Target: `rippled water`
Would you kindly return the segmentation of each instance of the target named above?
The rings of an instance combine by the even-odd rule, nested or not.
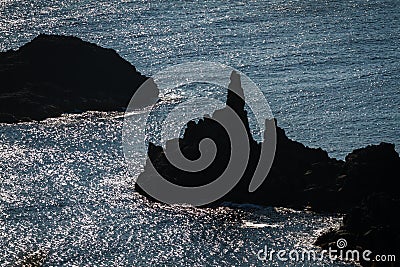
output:
[[[75,35],[103,46],[113,48],[145,74],[151,75],[170,65],[197,60],[217,61],[239,69],[258,84],[269,101],[274,115],[292,138],[314,147],[320,146],[336,157],[342,158],[354,148],[382,141],[395,143],[399,152],[400,140],[400,96],[399,89],[400,67],[400,34],[399,19],[400,2],[396,0],[305,1],[283,0],[221,3],[216,1],[201,1],[194,3],[171,1],[148,2],[144,1],[24,1],[0,0],[0,50],[16,48],[42,32]],[[321,230],[338,224],[340,217],[253,206],[227,206],[214,209],[197,209],[190,207],[172,207],[149,203],[133,191],[134,176],[127,173],[122,155],[121,140],[122,120],[113,118],[119,114],[90,113],[71,115],[43,122],[0,126],[0,265],[9,265],[27,254],[40,250],[48,254],[47,265],[91,266],[130,265],[138,266],[155,265],[261,265],[254,254],[266,244],[278,249],[309,248]],[[189,88],[180,91],[188,100],[197,93]],[[326,262],[292,264],[293,265],[339,265]],[[207,94],[216,95],[213,88],[199,88]],[[143,167],[138,163],[137,174]]]
[[[150,266],[170,265],[187,266],[261,265],[255,254],[266,245],[274,249],[315,248],[311,245],[320,231],[338,224],[341,217],[314,214],[283,209],[265,208],[248,205],[229,205],[218,208],[199,209],[191,207],[171,206],[151,203],[133,191],[133,176],[127,174],[121,146],[122,119],[112,118],[120,114],[90,113],[71,115],[36,123],[27,123],[15,125],[2,125],[0,129],[1,146],[0,169],[1,176],[0,193],[0,265],[10,266],[20,259],[39,250],[48,254],[46,266]],[[315,262],[315,266],[322,266],[329,261]]]
[[[75,35],[103,46],[114,48],[144,74],[151,75],[169,65],[196,60],[212,60],[237,68],[246,74],[259,85],[268,99],[275,115],[291,137],[313,147],[321,146],[333,156],[343,158],[352,149],[386,140],[400,147],[400,95],[399,91],[400,69],[400,2],[396,0],[352,0],[346,1],[318,0],[306,0],[234,1],[222,4],[218,1],[204,1],[193,3],[173,1],[64,1],[28,1],[2,0],[0,6],[0,50],[15,48],[28,41],[41,32]]]

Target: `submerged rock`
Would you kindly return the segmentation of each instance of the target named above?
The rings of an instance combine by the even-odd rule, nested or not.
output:
[[[14,266],[21,267],[39,267],[44,266],[44,265],[49,253],[49,249],[39,249],[39,250],[32,252],[25,253],[25,254],[21,256],[21,258],[17,260],[14,264]]]
[[[51,35],[42,34],[15,51],[0,52],[0,122],[10,123],[22,121],[38,120],[58,116],[63,113],[79,112],[88,110],[109,111],[124,110],[127,106],[129,101],[139,86],[149,78],[142,75],[128,62],[119,56],[115,50],[103,48],[75,37]],[[155,85],[148,94],[148,98],[157,97],[159,93]]]

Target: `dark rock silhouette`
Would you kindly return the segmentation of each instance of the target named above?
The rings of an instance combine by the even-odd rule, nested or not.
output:
[[[247,113],[244,108],[245,102],[238,96],[243,95],[239,74],[232,73],[227,98],[227,105],[235,111],[245,126],[250,144],[250,159],[246,170],[240,181],[235,188],[219,201],[247,202],[273,206],[308,207],[318,211],[345,212],[359,203],[367,196],[373,193],[382,192],[392,195],[398,194],[399,180],[397,176],[400,170],[400,159],[392,144],[383,143],[356,150],[349,154],[344,162],[329,157],[326,151],[319,148],[309,148],[298,142],[289,139],[280,127],[276,126],[277,146],[274,161],[266,180],[255,192],[249,193],[248,189],[259,159],[261,150],[261,144],[254,141],[250,133]],[[209,168],[199,172],[191,172],[183,171],[171,165],[165,155],[173,155],[172,141],[167,142],[167,148],[165,152],[161,147],[150,143],[148,153],[149,157],[157,171],[170,181],[177,184],[188,186],[196,186],[206,184],[219,177],[226,167],[230,157],[230,140],[223,127],[213,120],[224,114],[227,108],[215,111],[211,118],[206,117],[196,122],[191,120],[187,125],[183,138],[177,140],[184,156],[192,161],[200,157],[199,145],[201,140],[211,138],[217,146],[217,156]],[[147,167],[138,179],[150,179],[152,175]],[[141,192],[141,188],[137,185],[137,190]]]
[[[400,159],[398,154],[394,151],[394,145],[385,143],[379,145],[369,146],[365,148],[355,150],[346,157],[346,161],[342,169],[342,173],[337,179],[337,186],[336,203],[338,210],[345,210],[347,213],[339,229],[333,229],[318,238],[315,244],[327,249],[330,247],[337,250],[335,242],[341,238],[345,238],[348,243],[348,249],[356,249],[361,252],[367,249],[374,253],[369,257],[372,258],[376,255],[394,255],[398,261],[400,254],[400,229],[398,221],[400,210],[400,194],[399,185]],[[398,266],[391,262],[384,262],[380,263],[366,262],[361,259],[362,266]]]
[[[356,249],[361,252],[367,249],[373,252],[370,258],[380,255],[395,255],[397,262],[400,256],[400,229],[398,220],[400,212],[400,183],[399,179],[400,163],[399,155],[394,151],[394,145],[385,143],[381,143],[380,145],[368,146],[362,149],[358,149],[346,156],[346,161],[343,167],[342,175],[338,177],[337,208],[343,210],[345,207],[347,212],[339,229],[332,229],[318,238],[315,244],[327,249],[330,247],[336,248],[335,242],[340,238],[345,238],[348,242],[348,249]],[[399,266],[392,262],[384,262],[378,263],[362,261],[362,266]]]
[[[348,213],[341,229],[335,230],[321,237],[316,243],[325,247],[333,244],[344,230],[349,240],[356,246],[362,243],[364,248],[376,248],[382,243],[399,244],[399,227],[395,218],[398,213],[399,185],[400,159],[392,144],[383,143],[355,150],[346,157],[345,161],[337,160],[329,157],[326,151],[307,147],[300,143],[289,139],[282,128],[276,127],[277,143],[275,157],[270,171],[264,182],[256,191],[249,193],[248,188],[258,162],[262,146],[254,140],[248,130],[248,136],[250,143],[250,158],[246,169],[239,183],[226,195],[219,200],[240,203],[252,203],[271,206],[280,206],[296,208],[308,208],[322,212],[341,212]],[[197,186],[206,184],[219,177],[228,164],[230,156],[230,145],[229,138],[223,127],[213,120],[225,112],[225,109],[215,111],[211,118],[205,117],[197,122],[191,121],[187,124],[183,138],[173,141],[178,143],[183,155],[188,159],[195,160],[200,157],[199,144],[205,138],[211,138],[216,143],[217,153],[214,162],[207,168],[199,172],[191,172],[183,171],[171,165],[165,155],[174,153],[173,148],[167,144],[165,152],[162,147],[150,143],[148,150],[148,160],[144,170],[138,177],[138,181],[150,181],[154,175],[154,169],[147,167],[151,160],[157,172],[170,182],[186,186]],[[235,111],[245,125],[245,129],[249,128],[247,113],[244,109],[245,103],[238,95],[243,95],[238,74],[232,72],[227,99],[227,105]],[[136,183],[136,190],[147,197],[152,198]],[[376,204],[378,200],[383,205],[388,205],[383,208]],[[359,239],[360,235],[367,236],[363,239]]]
[[[127,106],[130,99],[139,86],[149,78],[142,75],[128,62],[120,57],[114,50],[103,48],[91,43],[85,42],[76,37],[49,35],[40,35],[30,42],[22,46],[16,51],[9,51],[0,53],[0,122],[12,123],[21,121],[40,120],[50,117],[58,116],[63,113],[77,112],[90,110],[107,111],[122,110]],[[153,91],[148,93],[148,97],[158,97],[158,91],[155,85]]]
[[[379,263],[377,262],[365,261],[361,256],[360,259],[362,266],[398,266],[398,260],[400,256],[400,229],[398,221],[400,210],[400,198],[391,196],[381,192],[382,193],[373,193],[364,198],[363,201],[353,208],[345,216],[339,229],[333,229],[323,234],[316,240],[315,244],[325,249],[337,249],[336,241],[342,238],[346,239],[347,243],[346,249],[360,251],[360,255],[365,250],[369,250],[373,253],[368,257],[373,260],[376,255],[386,255],[384,256],[394,255],[397,263],[396,264],[393,260]]]

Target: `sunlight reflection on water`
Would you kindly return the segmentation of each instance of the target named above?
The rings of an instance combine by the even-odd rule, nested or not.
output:
[[[134,179],[127,174],[121,146],[121,135],[122,119],[114,119],[121,114],[90,112],[80,115],[69,115],[36,123],[24,123],[13,125],[0,125],[1,144],[0,169],[1,176],[0,221],[0,263],[6,265],[33,253],[47,253],[46,265],[89,266],[131,265],[138,266],[161,265],[213,265],[236,264],[259,265],[255,253],[266,244],[280,248],[311,247],[320,230],[339,224],[340,217],[314,214],[283,209],[265,208],[252,205],[239,205],[227,204],[222,207],[202,209],[182,206],[169,206],[149,202],[135,192],[133,188]]]

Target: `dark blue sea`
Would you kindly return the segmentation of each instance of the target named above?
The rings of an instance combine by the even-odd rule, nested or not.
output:
[[[32,1],[0,0],[0,51],[15,49],[42,33],[73,35],[102,46],[114,49],[147,77],[176,64],[200,60],[219,62],[240,70],[257,84],[268,101],[273,114],[289,137],[311,147],[321,147],[333,157],[341,159],[354,149],[384,141],[394,143],[400,152],[400,0],[340,0],[202,1],[189,2],[171,1]],[[221,207],[202,209],[186,206],[172,206],[150,203],[134,191],[134,182],[143,167],[142,160],[138,160],[137,170],[133,173],[127,171],[122,149],[122,113],[87,112],[82,114],[69,114],[43,121],[10,125],[0,124],[0,266],[12,266],[27,255],[40,251],[46,254],[45,266],[350,266],[354,263],[335,261],[267,262],[258,260],[255,254],[266,245],[275,249],[319,249],[312,244],[321,232],[340,224],[342,216],[228,203]],[[172,92],[171,97],[180,101],[194,97],[199,89],[192,86]],[[224,97],[225,92],[217,88],[201,85],[203,95]]]

